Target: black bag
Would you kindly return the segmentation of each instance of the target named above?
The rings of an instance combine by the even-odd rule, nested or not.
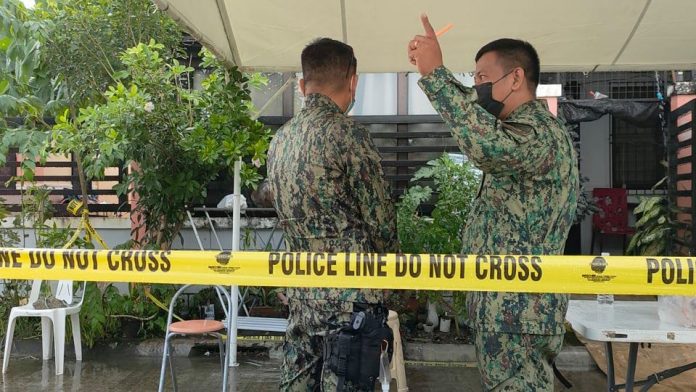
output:
[[[338,376],[338,384],[337,391],[341,391],[347,381],[361,390],[372,391],[379,374],[381,353],[386,350],[391,361],[393,351],[393,334],[387,323],[387,309],[380,305],[372,308],[371,311],[362,311],[354,312],[350,322],[334,332],[329,334],[325,340],[324,360],[329,369]]]

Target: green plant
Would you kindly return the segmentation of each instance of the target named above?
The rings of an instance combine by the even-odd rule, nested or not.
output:
[[[16,179],[22,186],[33,179],[35,166],[52,153],[72,154],[77,161],[83,198],[87,196],[80,149],[71,148],[72,139],[57,140],[46,118],[68,110],[65,122],[73,122],[74,132],[80,132],[75,123],[79,108],[106,101],[104,91],[109,84],[114,84],[127,77],[120,57],[121,51],[154,38],[164,46],[161,51],[167,59],[181,55],[181,31],[173,21],[161,12],[148,0],[66,0],[58,2],[38,0],[34,9],[26,9],[18,0],[4,0],[0,8],[0,131],[0,163],[4,163],[8,153],[22,153],[22,175]],[[24,195],[23,211],[16,220],[17,227],[28,225],[34,232],[37,246],[57,248],[63,246],[71,233],[70,228],[60,228],[50,221],[53,214],[48,189],[30,187]],[[111,284],[104,287],[90,283],[87,287],[83,309],[82,330],[87,345],[113,332],[114,318],[104,316],[124,307],[120,295]],[[28,284],[21,280],[6,283],[10,288],[6,293],[20,297],[28,292]],[[164,327],[160,316],[143,325],[145,333],[155,333]],[[92,245],[81,239],[73,247],[88,248]],[[6,308],[19,304],[17,300],[2,301]],[[140,296],[135,294],[135,302],[141,301]]]
[[[674,233],[674,225],[670,218],[670,211],[667,199],[663,196],[654,196],[642,198],[639,204],[633,211],[637,218],[636,226],[636,231],[628,245],[627,250],[627,254],[632,255],[639,255],[654,256],[666,254],[668,252],[672,237]]]
[[[21,280],[2,280],[2,294],[0,294],[0,336],[4,337],[7,331],[7,323],[10,313],[12,307],[21,305],[26,303],[31,288],[31,284],[27,281]],[[16,322],[14,334],[15,338],[27,338],[36,337],[41,335],[40,328],[40,322],[37,318],[19,317]]]
[[[19,245],[21,240],[19,235],[17,231],[10,228],[4,227],[5,220],[9,217],[10,214],[4,204],[5,200],[6,199],[0,198],[0,221],[3,225],[3,227],[0,227],[0,247],[14,247]]]
[[[116,325],[109,319],[108,314],[109,310],[108,305],[109,303],[108,298],[117,293],[117,289],[112,285],[107,285],[102,291],[96,282],[87,282],[85,286],[84,298],[81,310],[79,315],[80,319],[80,330],[82,343],[87,347],[93,347],[96,342],[100,341],[112,336],[116,330]],[[69,329],[66,333],[67,336],[72,336],[72,323],[69,323]]]
[[[23,179],[32,181],[36,162],[43,159],[48,142],[50,127],[44,120],[44,115],[53,110],[61,100],[62,92],[58,82],[47,73],[46,65],[41,56],[41,49],[50,25],[44,20],[35,18],[33,11],[27,10],[19,0],[4,0],[0,8],[0,162],[3,166],[11,149],[23,155],[20,164]]]
[[[123,67],[118,58],[119,53],[129,47],[153,38],[165,44],[172,53],[180,46],[181,32],[172,20],[160,12],[147,0],[91,0],[37,1],[34,9],[27,9],[19,0],[4,0],[0,8],[0,77],[0,111],[4,115],[0,123],[0,164],[4,162],[11,148],[22,154],[22,178],[31,182],[37,162],[44,161],[48,155],[54,152],[55,141],[51,140],[51,126],[44,120],[68,108],[75,115],[80,107],[104,100],[103,93],[105,86],[117,80]],[[81,157],[76,155],[84,199],[86,191],[85,180],[82,176]]]
[[[124,166],[131,169],[123,182],[116,187],[119,194],[138,193],[136,212],[142,213],[146,236],[141,242],[153,244],[159,248],[168,248],[185,221],[185,206],[204,200],[207,185],[223,170],[231,170],[236,160],[246,158],[255,165],[244,165],[243,174],[247,186],[261,179],[254,166],[260,166],[264,161],[270,133],[261,123],[252,119],[249,114],[250,97],[248,79],[236,69],[227,69],[206,51],[203,64],[208,73],[200,91],[187,89],[179,82],[193,70],[175,60],[168,60],[160,55],[163,45],[151,42],[127,50],[120,59],[126,67],[122,81],[108,88],[106,103],[82,109],[75,122],[67,112],[58,118],[54,134],[56,142],[68,151],[76,151],[85,158],[84,168],[89,178],[97,178],[103,175],[105,168],[124,162]]]
[[[138,323],[138,336],[142,338],[155,337],[162,337],[166,328],[167,312],[159,307],[146,295],[146,291],[168,305],[176,289],[173,285],[155,285],[129,284],[129,293],[121,294],[115,285],[109,283],[100,288],[101,284],[93,282],[87,282],[85,296],[80,317],[82,342],[88,347],[92,347],[96,342],[117,340],[122,337],[124,321]],[[177,312],[181,306],[176,306]]]
[[[455,163],[449,155],[445,154],[436,160],[430,161],[427,165],[416,172],[412,181],[430,181],[434,184],[436,195],[430,186],[415,185],[407,190],[397,208],[398,231],[401,251],[405,253],[457,253],[462,250],[461,233],[480,182],[480,175],[469,162]],[[430,217],[424,216],[420,213],[421,204],[435,200],[433,211]]]
[[[248,291],[248,295],[246,299],[246,303],[248,307],[257,306],[263,306],[276,308],[280,308],[282,305],[278,297],[278,293],[283,293],[286,288],[260,287],[249,287]]]
[[[15,230],[2,228],[2,246],[18,246],[20,239],[16,232],[27,227],[33,232],[37,247],[46,248],[60,248],[64,246],[74,231],[69,227],[63,228],[57,227],[55,222],[49,223],[53,218],[54,209],[50,199],[51,190],[44,186],[38,186],[31,184],[23,194],[21,203],[22,211],[14,219]],[[22,280],[3,280],[3,290],[0,296],[0,331],[5,332],[6,324],[11,308],[26,303],[31,287],[31,282]],[[101,327],[97,324],[102,320],[100,307],[92,306],[96,295],[92,289],[93,284],[88,284],[83,307],[87,311],[81,313],[82,331],[87,346],[91,346],[93,342],[93,336],[99,336]],[[37,336],[40,331],[40,324],[38,318],[19,318],[15,334],[19,338],[27,338]],[[91,248],[92,244],[82,238],[78,238],[73,247],[84,248]],[[4,208],[0,208],[0,219],[4,219],[9,215]],[[49,285],[45,283],[42,287],[42,295],[48,295]]]
[[[46,62],[47,72],[57,78],[66,92],[67,105],[75,112],[78,108],[105,101],[104,93],[109,85],[115,83],[122,78],[125,67],[119,55],[125,50],[153,39],[162,44],[167,58],[181,53],[182,32],[173,20],[159,10],[150,0],[63,0],[58,2],[48,1],[40,1],[35,8],[35,19],[46,21],[48,25],[48,32],[45,36],[42,54]]]
[[[57,226],[56,222],[53,220],[55,209],[50,199],[51,189],[43,185],[36,185],[32,183],[22,195],[21,202],[21,212],[15,216],[14,225],[17,229],[22,229],[28,227],[33,231],[37,248],[62,248],[73,234],[73,230],[70,226],[62,228]],[[93,244],[80,236],[71,248],[88,249],[94,248]]]
[[[437,159],[429,162],[427,166],[416,172],[412,181],[432,181],[436,192],[429,186],[416,185],[408,189],[397,208],[397,222],[401,251],[405,253],[459,253],[462,248],[461,232],[480,183],[480,173],[468,162],[458,163],[446,154]],[[465,292],[453,292],[451,302],[445,300],[441,291],[424,291],[425,296],[443,310],[462,318],[466,316]],[[434,208],[430,217],[421,214],[420,209],[423,204],[434,200]]]
[[[104,298],[105,306],[108,312],[108,316],[114,320],[123,319],[128,319],[140,322],[139,336],[143,338],[164,336],[167,318],[167,311],[159,307],[148,297],[147,292],[163,303],[168,306],[177,288],[173,285],[148,285],[131,283],[129,286],[129,293],[122,295],[118,293],[114,293]],[[175,306],[175,312],[179,310],[181,306]]]
[[[9,318],[9,313],[12,307],[20,305],[20,301],[27,297],[31,287],[28,281],[3,279],[0,283],[2,287],[0,293],[0,336],[4,336],[6,332],[7,322]],[[19,318],[15,327],[15,335],[21,337],[35,336],[38,332],[38,324],[26,318]],[[14,247],[18,245],[20,241],[19,235],[14,230],[3,227],[0,232],[0,247]],[[0,221],[4,221],[9,215],[7,209],[0,203]]]

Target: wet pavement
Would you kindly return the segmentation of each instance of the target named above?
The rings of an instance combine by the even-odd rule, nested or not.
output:
[[[13,357],[7,373],[3,376],[0,390],[21,392],[38,391],[157,391],[161,358],[96,353],[80,363],[66,358],[64,375],[56,376],[53,361],[43,361],[39,358],[25,357]],[[434,366],[419,364],[407,364],[409,391],[480,391],[478,371],[474,366]],[[260,357],[253,354],[239,356],[240,367],[231,368],[231,391],[245,391],[262,392],[278,390],[279,361]],[[219,357],[214,352],[211,356],[187,357],[176,357],[175,365],[179,391],[211,391],[220,390],[221,380]],[[606,389],[604,375],[599,371],[562,372],[574,385],[573,392],[588,392]],[[557,382],[556,391],[567,390]],[[169,377],[166,390],[172,390]],[[396,392],[396,384],[393,380],[391,390]]]

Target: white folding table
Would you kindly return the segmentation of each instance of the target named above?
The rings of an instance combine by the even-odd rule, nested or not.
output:
[[[596,301],[586,300],[571,300],[566,318],[575,332],[590,340],[604,342],[606,351],[607,363],[607,390],[611,392],[624,388],[628,392],[632,392],[634,387],[642,386],[641,391],[646,391],[660,381],[675,376],[688,370],[696,368],[696,362],[677,367],[664,370],[652,375],[645,380],[635,381],[635,375],[638,347],[640,343],[678,343],[683,344],[696,343],[696,329],[664,323],[659,320],[657,302],[653,301],[615,301],[613,305],[599,305]],[[616,385],[614,375],[614,364],[612,346],[612,342],[621,342],[630,343],[628,365],[625,384]]]

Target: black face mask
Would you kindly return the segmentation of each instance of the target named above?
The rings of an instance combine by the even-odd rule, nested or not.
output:
[[[495,100],[492,95],[493,89],[493,85],[503,79],[515,70],[507,73],[494,82],[488,82],[479,84],[474,86],[478,96],[477,103],[487,111],[497,118],[498,118],[504,107],[504,101],[511,95],[512,91],[501,101]]]

